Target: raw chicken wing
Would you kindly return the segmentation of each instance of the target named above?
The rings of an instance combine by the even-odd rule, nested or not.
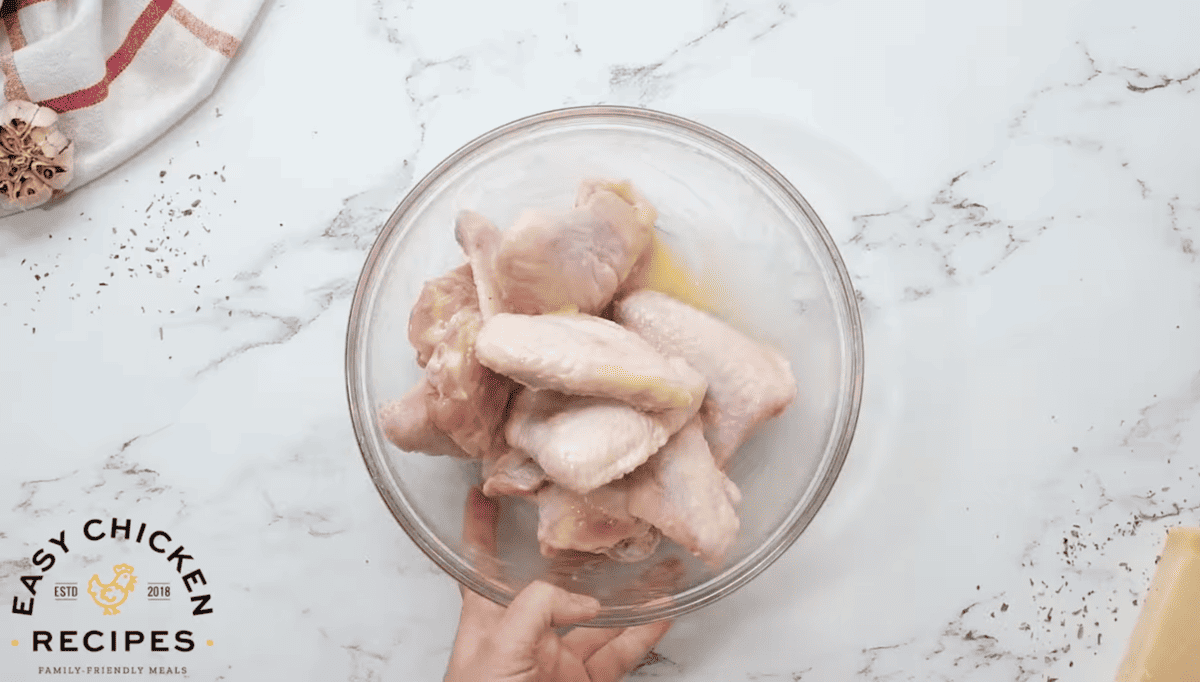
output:
[[[614,305],[614,317],[619,323],[637,333],[665,355],[682,357],[708,380],[708,388],[701,411],[706,437],[719,467],[723,469],[732,455],[762,422],[783,412],[796,395],[796,383],[787,360],[775,350],[753,340],[722,321],[659,292],[641,290],[619,301]]]
[[[479,305],[470,265],[464,264],[446,274],[426,282],[410,315],[408,330],[409,340],[417,351],[419,367],[425,367],[436,346],[444,340],[451,330],[461,324],[455,317],[461,313],[466,316],[479,316]]]
[[[466,264],[426,283],[410,316],[409,337],[418,354],[418,363],[425,368],[429,390],[426,395],[428,418],[439,429],[447,434],[460,448],[473,457],[483,457],[494,449],[510,396],[516,384],[482,366],[475,355],[475,341],[482,319],[470,265]]]
[[[380,427],[391,442],[403,450],[411,452],[422,452],[432,455],[446,455],[458,457],[469,457],[446,433],[435,426],[427,410],[427,397],[432,389],[424,376],[414,388],[401,399],[389,402],[380,410],[379,417]]]
[[[695,417],[669,440],[663,448],[621,482],[628,486],[628,513],[652,524],[668,537],[712,565],[719,565],[741,525],[733,507],[742,499],[738,487],[718,469],[705,439],[699,417]]]
[[[503,301],[496,279],[495,264],[496,256],[503,238],[498,228],[484,216],[474,211],[464,210],[459,213],[455,225],[455,236],[464,253],[468,258],[478,297],[478,304],[482,316],[485,320],[502,310]]]
[[[655,210],[626,183],[591,181],[581,185],[575,208],[562,216],[539,211],[525,211],[504,235],[495,259],[496,281],[502,291],[507,312],[538,314],[572,309],[596,315],[608,305],[617,289],[650,243]]]
[[[600,179],[589,179],[581,182],[576,197],[575,208],[586,208],[610,224],[632,221],[637,224],[653,227],[657,219],[657,210],[633,186],[629,181],[616,181]]]
[[[619,400],[562,394],[556,391],[527,389],[520,392],[513,401],[505,432],[509,446],[528,452],[557,484],[579,493],[585,494],[614,479],[621,477],[644,462],[690,419],[702,401],[701,395],[696,395],[692,407],[649,414],[638,410]]]
[[[482,474],[484,481],[482,488],[484,495],[491,497],[506,495],[513,496],[533,495],[547,480],[546,472],[527,453],[511,448],[498,457],[485,459],[482,463]]]
[[[704,378],[679,358],[666,358],[638,335],[609,320],[583,314],[525,315],[501,313],[486,321],[479,332],[476,343],[476,354],[483,365],[534,389],[551,389],[570,394],[616,398],[643,410],[652,411],[690,407],[694,396],[704,396],[706,384]]]
[[[461,448],[472,456],[483,457],[495,449],[508,403],[516,384],[507,378],[496,374],[480,364],[475,355],[475,337],[481,324],[477,309],[473,316],[465,315],[466,309],[454,315],[460,322],[435,349],[426,366],[427,379],[433,390],[427,401],[429,413],[434,424],[449,435]]]
[[[555,484],[550,484],[537,493],[539,513],[538,538],[542,553],[550,557],[557,550],[573,550],[596,553],[603,552],[616,559],[629,562],[642,560],[653,552],[660,536],[647,522],[635,518],[629,514],[627,493],[622,487],[604,486],[587,495],[581,495]]]

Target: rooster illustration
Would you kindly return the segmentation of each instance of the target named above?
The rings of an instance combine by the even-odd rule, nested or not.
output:
[[[89,581],[87,589],[90,596],[97,605],[103,607],[103,615],[112,615],[120,613],[117,607],[123,604],[132,592],[137,580],[133,574],[134,568],[127,564],[118,564],[113,567],[114,577],[109,583],[101,583],[98,574],[94,574]]]

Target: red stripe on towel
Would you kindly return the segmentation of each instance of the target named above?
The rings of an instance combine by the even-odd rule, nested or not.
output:
[[[173,0],[152,0],[131,27],[122,44],[106,62],[106,73],[103,79],[95,85],[55,98],[43,100],[40,104],[61,113],[82,109],[102,102],[108,95],[109,84],[118,77],[131,62],[154,29],[171,8]]]
[[[177,2],[171,6],[169,14],[185,28],[204,43],[209,48],[229,58],[233,57],[240,45],[240,41],[233,36],[209,25],[194,15],[181,4]]]
[[[26,41],[20,26],[19,12],[15,11],[3,16],[6,32],[9,39],[11,50],[15,52],[26,45]]]
[[[7,44],[2,44],[0,48],[0,71],[4,78],[4,96],[7,101],[19,100],[24,101],[29,101],[29,96],[21,80],[16,68],[12,52]]]

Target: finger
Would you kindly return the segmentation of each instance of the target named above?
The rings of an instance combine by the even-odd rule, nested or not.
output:
[[[500,627],[507,633],[513,650],[519,652],[532,650],[538,641],[552,628],[574,624],[595,618],[601,606],[596,599],[583,595],[573,594],[563,589],[539,580],[532,583],[520,592],[510,605],[502,620]]]
[[[460,630],[468,629],[481,635],[489,633],[501,622],[505,611],[504,607],[470,590],[464,590],[460,615]]]
[[[585,661],[593,655],[606,644],[624,632],[626,628],[577,628],[561,638],[563,645],[578,656],[581,660]]]
[[[473,487],[468,491],[463,517],[463,541],[468,547],[487,555],[494,555],[496,548],[496,530],[498,518],[498,503],[484,496],[479,488]]]
[[[477,568],[490,577],[497,578],[496,561],[496,532],[499,508],[497,503],[484,496],[478,488],[472,487],[468,493],[463,514],[463,524],[462,535],[464,544],[468,551],[468,556],[477,563]],[[465,600],[470,591],[459,585]]]
[[[667,620],[640,626],[628,628],[597,651],[585,664],[592,682],[617,682],[634,669],[645,657],[650,650],[666,633],[671,628],[672,621]]]

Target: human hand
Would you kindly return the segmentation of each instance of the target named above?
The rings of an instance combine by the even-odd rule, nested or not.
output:
[[[671,620],[640,626],[612,629],[578,628],[559,638],[554,628],[585,622],[597,616],[600,606],[595,598],[575,594],[541,581],[535,581],[519,592],[507,609],[461,586],[463,601],[459,626],[445,682],[618,682],[637,665],[670,628]],[[464,514],[463,540],[486,556],[494,555],[498,506],[474,487],[469,493]]]

